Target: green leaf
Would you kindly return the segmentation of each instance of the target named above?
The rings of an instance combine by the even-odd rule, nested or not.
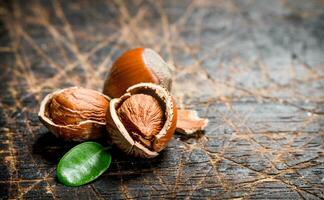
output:
[[[78,186],[83,185],[90,182],[94,180],[107,170],[111,162],[111,156],[108,152],[104,150],[103,146],[97,143],[93,142],[85,142],[76,146],[66,153],[60,161],[57,168],[57,174],[58,180],[62,183],[67,186]]]

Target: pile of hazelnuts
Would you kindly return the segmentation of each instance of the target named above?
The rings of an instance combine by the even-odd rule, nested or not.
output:
[[[38,115],[40,120],[55,136],[67,141],[83,141],[96,139],[106,135],[113,144],[126,153],[134,156],[151,158],[157,156],[161,150],[163,150],[172,137],[177,127],[177,110],[175,101],[169,91],[171,87],[171,72],[170,67],[157,53],[150,49],[144,48],[136,48],[126,52],[115,61],[107,75],[102,93],[94,90],[77,87],[72,87],[59,90],[49,94],[42,101]],[[191,124],[190,120],[180,124]],[[202,128],[208,123],[204,120]]]

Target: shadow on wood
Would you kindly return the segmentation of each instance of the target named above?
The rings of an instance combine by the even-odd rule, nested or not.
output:
[[[51,164],[57,164],[64,154],[68,151],[73,147],[79,143],[73,142],[67,142],[55,137],[52,133],[48,132],[39,137],[35,142],[33,146],[33,154],[40,155],[47,162]]]

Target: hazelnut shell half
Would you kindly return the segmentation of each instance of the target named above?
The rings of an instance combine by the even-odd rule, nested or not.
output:
[[[107,130],[112,141],[117,147],[126,153],[133,156],[137,157],[141,157],[152,158],[157,156],[161,150],[163,150],[172,137],[176,129],[177,113],[176,105],[174,100],[167,90],[159,85],[151,83],[141,83],[133,86],[127,89],[126,93],[119,98],[112,99],[108,108],[106,116],[107,126]],[[152,143],[152,148],[148,148],[138,141],[132,137],[131,133],[128,132],[118,115],[117,110],[122,104],[125,100],[136,94],[146,94],[150,95],[159,100],[164,110],[165,117],[165,121],[163,125],[161,130],[154,136]]]
[[[119,97],[125,93],[128,88],[134,85],[139,83],[148,82],[155,83],[161,85],[166,88],[170,91],[172,79],[171,75],[171,71],[169,66],[156,52],[151,49],[147,48],[136,48],[130,50],[126,52],[117,59],[113,64],[109,72],[105,81],[104,86],[103,93],[111,98],[115,98]]]
[[[102,136],[105,131],[105,114],[108,107],[110,98],[96,91],[82,88],[74,87],[69,87],[71,88],[61,89],[49,94],[42,100],[39,111],[38,116],[41,122],[57,137],[63,139],[67,141],[83,141],[92,139],[96,139]],[[59,94],[64,96],[60,98],[64,101],[64,105],[55,105],[58,106],[54,109],[59,109],[57,116],[62,118],[59,120],[63,121],[66,117],[65,124],[54,122],[53,118],[51,118],[52,112],[57,112],[50,109],[53,99],[57,97]],[[88,104],[87,109],[83,110],[75,110],[74,107],[79,103],[84,103]],[[86,102],[90,99],[84,95],[92,95],[92,102]],[[78,93],[81,89],[83,92],[83,97],[78,96]],[[74,102],[68,101],[69,97],[76,100]],[[74,115],[74,113],[83,117],[75,117],[70,117]],[[99,101],[101,102],[93,102],[93,100]],[[72,95],[73,96],[66,96],[63,95]],[[83,105],[79,106],[83,108]],[[93,109],[90,107],[93,106]],[[76,121],[72,122],[69,121]]]

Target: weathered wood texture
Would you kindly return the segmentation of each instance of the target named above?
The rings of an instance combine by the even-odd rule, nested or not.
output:
[[[144,1],[10,1],[1,3],[0,44],[0,133],[0,198],[71,199],[149,199],[153,198],[180,199],[221,199],[228,198],[261,199],[324,199],[324,158],[323,153],[324,129],[324,2],[312,0],[299,1],[291,0],[192,1]],[[159,52],[175,68],[173,90],[179,107],[196,108],[201,116],[209,118],[210,122],[204,133],[198,134],[193,138],[176,135],[167,148],[159,157],[149,160],[128,158],[113,149],[113,165],[103,176],[91,184],[77,188],[70,188],[59,184],[55,178],[55,167],[61,156],[73,145],[55,139],[39,121],[37,115],[41,99],[48,93],[60,88],[75,85],[101,90],[105,76],[112,62],[125,50],[140,46],[150,47]]]

